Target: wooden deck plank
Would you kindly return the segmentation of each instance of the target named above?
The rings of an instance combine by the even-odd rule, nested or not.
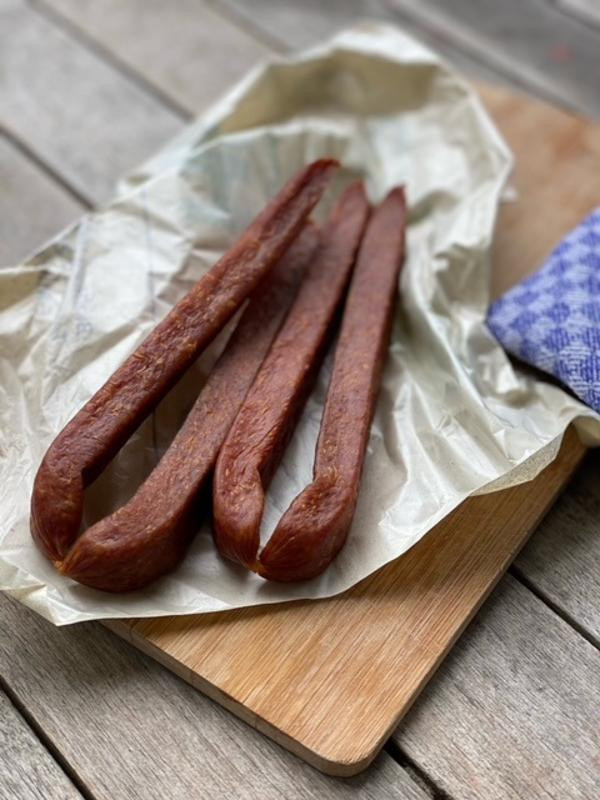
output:
[[[234,9],[241,24],[248,24],[266,32],[284,48],[291,49],[311,46],[347,26],[367,20],[392,20],[385,0],[346,0],[342,3],[334,2],[325,3],[320,0],[305,0],[301,3],[282,3],[275,0],[256,0],[250,5],[242,0],[218,0],[221,7]]]
[[[394,735],[394,740],[410,758],[419,764],[442,790],[461,800],[520,800],[530,798],[596,800],[599,781],[600,720],[600,653],[520,584],[508,575],[475,619]]]
[[[600,29],[600,6],[596,0],[555,0],[557,7],[566,14],[570,15],[579,20],[584,24],[591,23]]]
[[[27,156],[0,134],[0,219],[2,223],[2,234],[0,238],[0,266],[16,264],[29,253],[70,223],[79,217],[84,207],[46,174],[33,164]]]
[[[251,66],[274,53],[311,45],[361,19],[379,19],[391,21],[392,17],[381,0],[360,0],[324,6],[313,1],[294,6],[280,3],[269,6],[262,0],[251,8],[247,4],[213,3],[215,11],[190,0],[173,4],[146,3],[141,0],[131,0],[125,5],[115,0],[36,0],[36,5],[49,7],[116,58],[124,61],[132,69],[171,99],[191,111],[214,99]],[[456,67],[468,75],[483,80],[498,80],[496,75],[442,42],[442,48]],[[163,29],[176,32],[178,47],[175,53],[164,53]],[[147,27],[147,39],[136,35],[140,14],[134,10],[144,4],[144,34]],[[227,14],[233,10],[242,30],[216,13]],[[208,65],[202,74],[209,79],[208,86],[198,79],[198,64]],[[424,35],[419,24],[411,27],[413,34]],[[251,37],[253,30],[257,36],[263,35],[262,43]],[[114,16],[103,11],[114,8]],[[219,46],[211,47],[213,37]],[[432,46],[440,43],[430,39]],[[210,23],[210,31],[203,26]]]
[[[203,109],[258,62],[269,56],[270,50],[217,14],[201,0],[180,0],[176,3],[165,3],[160,0],[128,0],[127,4],[118,0],[36,0],[36,7],[49,7],[128,67],[135,70],[183,108],[191,112]],[[167,41],[177,46],[165,46]]]
[[[0,6],[0,123],[90,201],[101,202],[108,197],[116,180],[154,150],[182,126],[181,118],[59,28],[50,23],[20,0],[4,0]]]
[[[55,628],[15,601],[2,596],[0,600],[0,670],[9,686],[63,757],[98,800],[202,799],[213,800],[236,798],[270,800],[331,800],[350,797],[374,800],[427,800],[427,796],[392,758],[383,752],[366,775],[344,780],[325,777],[232,716],[172,674],[95,623]]]
[[[434,48],[458,70],[469,77],[492,82],[502,82],[502,77],[478,60],[473,58],[452,43],[447,37],[431,30],[419,20],[399,16],[397,10],[389,7],[389,0],[346,0],[342,3],[323,3],[319,0],[305,0],[301,3],[280,3],[275,0],[254,0],[251,7],[243,0],[218,0],[218,6],[226,13],[232,13],[240,25],[250,32],[265,36],[282,50],[293,50],[310,46],[334,34],[342,29],[366,20],[375,20],[397,24],[407,32],[414,35]]]
[[[597,76],[600,70],[600,34],[591,26],[584,26],[561,12],[547,0],[480,0],[475,4],[470,0],[388,0],[389,7],[408,18],[419,22],[434,35],[438,35],[448,39],[473,57],[487,64],[518,84],[527,85],[533,92],[562,103],[567,107],[595,117],[600,116],[600,95],[598,91]]]
[[[595,31],[581,30],[582,26],[559,12],[543,0],[513,0],[501,4],[488,0],[474,5],[470,0],[428,0],[351,0],[351,2],[324,4],[318,0],[307,0],[301,4],[280,3],[276,0],[254,0],[251,7],[242,0],[220,0],[224,6],[235,10],[236,15],[252,29],[260,29],[284,46],[304,46],[360,19],[382,19],[395,22],[436,49],[467,76],[509,84],[570,108],[596,115],[600,115],[600,101],[596,81],[599,64],[600,40]]]
[[[595,642],[600,642],[600,535],[598,525],[600,514],[600,452],[594,450],[587,458],[567,490],[545,518],[535,535],[526,546],[516,562],[516,570],[553,604],[568,614]]]
[[[13,706],[4,692],[0,690],[0,798],[7,800],[80,800],[81,795],[51,756]]]

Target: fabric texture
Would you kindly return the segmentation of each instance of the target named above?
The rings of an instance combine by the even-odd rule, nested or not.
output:
[[[600,413],[600,207],[565,237],[538,271],[511,289],[493,304],[488,313],[488,326],[505,349],[523,361],[557,377],[588,405]]]

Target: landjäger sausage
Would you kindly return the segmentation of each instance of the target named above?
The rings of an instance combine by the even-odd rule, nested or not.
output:
[[[74,417],[52,443],[42,462],[35,479],[31,505],[31,528],[34,539],[49,559],[60,565],[78,536],[82,513],[84,488],[94,480],[119,449],[185,371],[217,334],[283,254],[297,235],[320,197],[337,163],[329,158],[315,162],[299,172],[262,211],[225,255],[199,281]]]
[[[345,307],[316,450],[313,480],[295,499],[284,514],[260,555],[258,573],[271,580],[292,581],[315,577],[329,565],[344,545],[355,512],[364,459],[379,388],[381,372],[388,348],[400,270],[404,259],[405,202],[403,189],[395,188],[373,212],[362,242]]]
[[[130,501],[110,515],[86,530],[74,543],[59,567],[61,572],[83,584],[108,591],[127,591],[141,588],[176,566],[183,556],[198,526],[197,516],[200,491],[213,469],[220,447],[296,293],[304,273],[318,245],[319,235],[315,225],[308,223],[300,235],[253,294],[222,354],[216,363],[184,423],[158,464]]]
[[[356,254],[370,210],[362,183],[356,183],[344,192],[323,228],[321,243],[298,294],[274,343],[259,371],[228,434],[217,460],[213,488],[213,516],[215,540],[222,554],[252,569],[258,569],[257,556],[266,490],[314,382],[347,288]]]

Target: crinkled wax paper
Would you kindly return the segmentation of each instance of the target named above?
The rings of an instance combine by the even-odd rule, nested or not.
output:
[[[422,45],[388,26],[362,25],[291,59],[275,61],[255,71],[122,185],[116,200],[103,210],[88,215],[24,264],[0,270],[0,508],[2,513],[0,587],[58,625],[93,618],[149,616],[213,611],[300,598],[319,598],[340,592],[407,550],[469,494],[529,480],[554,457],[567,423],[577,418],[591,442],[599,439],[598,417],[558,388],[517,373],[483,323],[489,300],[489,250],[499,199],[512,164],[510,154],[472,90]],[[406,184],[410,206],[408,258],[401,280],[401,297],[369,446],[355,521],[343,552],[321,578],[295,585],[271,584],[218,558],[206,523],[180,568],[143,592],[116,596],[85,588],[59,575],[34,547],[29,532],[29,501],[35,471],[52,438],[193,283],[219,257],[236,235],[291,174],[309,161],[328,154],[345,164],[334,191],[351,178],[362,175],[375,202],[394,184]],[[151,468],[188,410],[224,337],[219,339],[132,439],[88,493],[87,524],[126,500]],[[264,534],[273,528],[280,513],[310,479],[317,431],[329,372],[328,361],[269,493]]]

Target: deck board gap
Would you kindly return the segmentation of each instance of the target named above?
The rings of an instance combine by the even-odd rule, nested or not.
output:
[[[592,632],[587,629],[570,614],[555,602],[528,577],[524,573],[514,562],[508,569],[508,573],[518,581],[555,614],[598,651],[600,651],[600,640]]]
[[[125,79],[132,83],[139,89],[152,97],[184,121],[189,121],[194,117],[188,108],[181,104],[177,100],[150,81],[140,72],[133,68],[121,59],[115,53],[93,38],[81,27],[69,19],[59,11],[42,0],[28,0],[31,9],[60,30],[121,74]]]
[[[400,766],[406,771],[409,775],[420,787],[424,791],[431,797],[431,800],[455,800],[451,795],[439,787],[426,771],[411,758],[398,744],[393,738],[390,738],[382,749]]]
[[[61,173],[57,171],[35,152],[28,144],[24,142],[12,131],[0,123],[0,137],[4,138],[7,142],[17,150],[30,162],[86,209],[90,210],[94,208],[95,204],[89,196],[85,195],[70,183]]]
[[[570,20],[587,28],[592,28],[600,31],[600,8],[597,4],[597,0],[550,0],[551,4],[555,6],[557,10]]]
[[[37,739],[84,800],[97,800],[96,796],[79,776],[54,743],[46,734],[42,727],[13,690],[0,672],[0,689],[6,696],[9,702]]]
[[[480,41],[477,32],[466,28],[458,21],[454,21],[444,12],[434,7],[425,6],[413,7],[407,4],[407,0],[385,0],[388,9],[396,17],[398,22],[404,21],[415,26],[422,26],[424,33],[450,43],[454,49],[473,61],[493,72],[513,86],[569,111],[577,113],[581,111],[576,104],[572,102],[565,92],[555,90],[551,83],[538,74],[528,65],[519,60],[511,60],[510,56],[492,48],[484,41]]]
[[[234,6],[222,0],[205,0],[207,6],[215,13],[245,34],[251,37],[264,46],[270,48],[280,55],[284,55],[289,53],[294,49],[283,39],[272,34],[259,24],[257,24],[245,14],[241,12]]]

